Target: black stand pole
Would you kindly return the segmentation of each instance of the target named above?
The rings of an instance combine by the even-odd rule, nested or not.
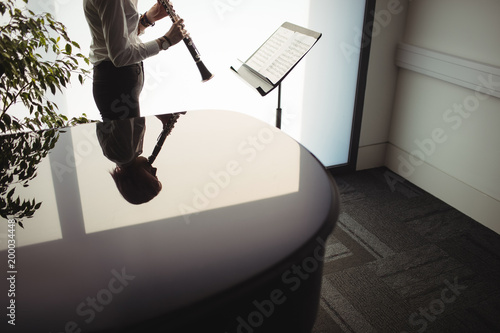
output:
[[[281,82],[278,86],[278,104],[276,116],[276,127],[280,129],[281,129],[281,119],[282,115],[281,100]]]

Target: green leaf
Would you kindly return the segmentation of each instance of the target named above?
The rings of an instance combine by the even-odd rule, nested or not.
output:
[[[56,85],[55,87],[54,83],[50,82],[49,85],[51,91],[54,96],[56,93]]]
[[[57,104],[50,101],[50,92],[54,94],[66,87],[73,73],[78,76],[81,84],[89,71],[80,67],[79,58],[89,65],[89,59],[80,53],[73,56],[74,48],[80,49],[80,45],[75,41],[71,40],[64,25],[60,22],[56,21],[52,15],[47,13],[36,14],[20,5],[21,1],[9,0],[2,0],[0,4],[0,13],[4,22],[0,29],[0,47],[2,51],[0,55],[0,98],[2,105],[2,119],[0,119],[0,132],[40,128],[49,128],[64,125],[56,112],[58,108]],[[18,122],[12,115],[4,117],[10,111],[10,107],[17,104],[24,105],[29,112],[29,116]],[[64,40],[64,49],[59,45]],[[24,4],[29,0],[22,0]]]
[[[2,120],[8,128],[9,126],[10,128],[11,123],[11,119],[9,115],[8,114],[4,114]]]

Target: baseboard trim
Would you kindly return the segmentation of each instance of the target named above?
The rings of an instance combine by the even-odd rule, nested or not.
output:
[[[431,165],[424,162],[417,166],[405,161],[410,161],[410,154],[391,144],[387,144],[385,164],[390,170],[401,176],[416,185],[492,230],[500,235],[500,221],[497,216],[500,216],[500,201],[497,200],[483,193],[458,179],[451,176]]]
[[[385,159],[387,143],[380,143],[382,144],[377,144],[361,147],[359,147],[358,152],[358,156],[357,161],[356,170],[362,170],[374,168],[381,167],[385,165]]]

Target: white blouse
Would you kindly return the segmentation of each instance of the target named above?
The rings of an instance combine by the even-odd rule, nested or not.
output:
[[[141,41],[138,35],[138,27],[140,16],[137,9],[137,0],[83,0],[84,11],[90,30],[92,36],[92,40],[89,58],[92,64],[96,65],[105,60],[111,60],[116,67],[125,66],[138,63],[147,58],[160,53],[160,48],[155,40],[145,43]]]

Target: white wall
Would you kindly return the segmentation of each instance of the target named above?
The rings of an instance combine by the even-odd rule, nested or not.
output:
[[[500,234],[500,132],[498,128],[500,121],[500,100],[492,96],[480,94],[473,90],[405,69],[401,69],[398,74],[394,105],[385,163],[392,170]],[[500,31],[500,0],[440,0],[420,0],[410,2],[403,42],[408,44],[500,68],[500,45],[498,38]],[[500,82],[489,82],[498,88]]]
[[[383,166],[385,162],[385,155],[389,134],[394,96],[397,82],[398,70],[394,62],[397,44],[402,40],[408,7],[408,1],[382,0],[377,0],[375,12],[375,17],[366,89],[357,167],[358,170]]]

